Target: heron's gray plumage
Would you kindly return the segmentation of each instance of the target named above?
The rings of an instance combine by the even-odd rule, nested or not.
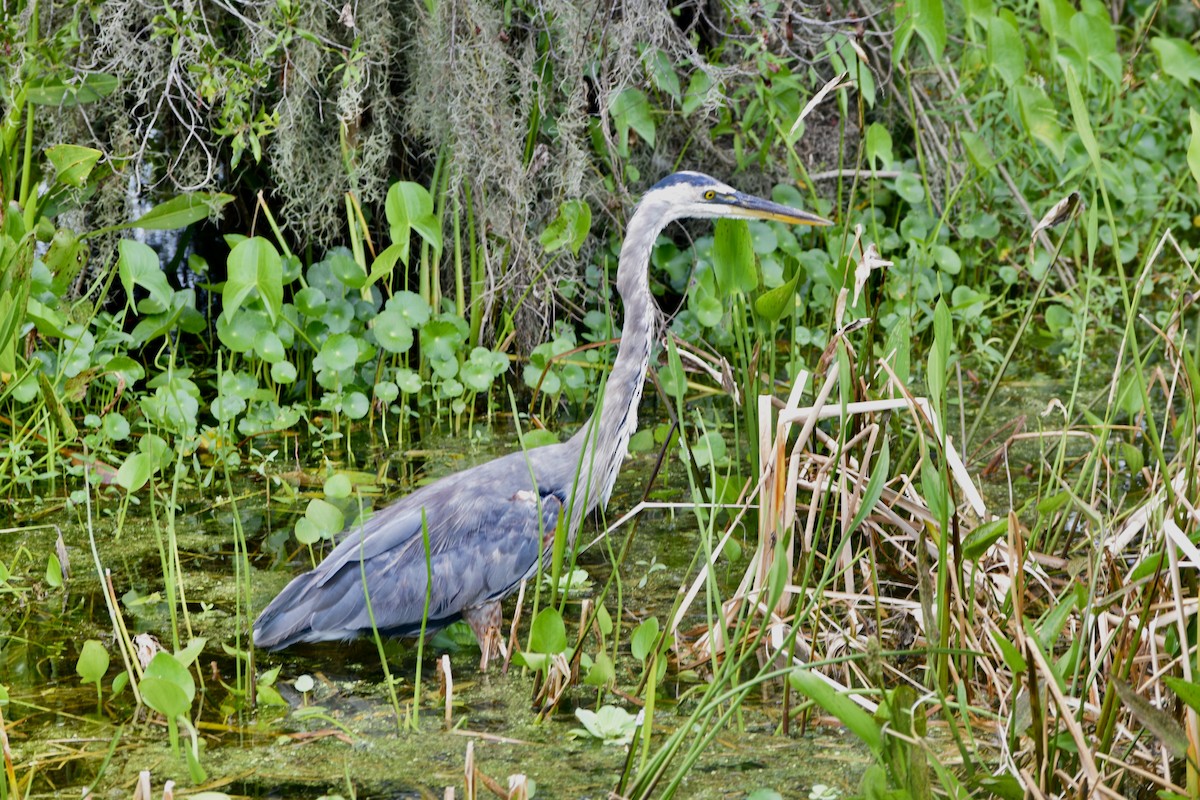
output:
[[[636,423],[646,370],[658,332],[659,315],[649,288],[647,273],[652,246],[667,223],[682,217],[742,217],[780,219],[801,224],[828,224],[818,217],[737,192],[730,187],[701,173],[681,172],[665,178],[646,193],[630,220],[620,256],[616,284],[624,306],[624,323],[617,355],[596,412],[568,442],[510,454],[439,480],[389,505],[352,530],[316,568],[294,579],[264,610],[255,623],[254,640],[256,645],[275,650],[295,643],[347,639],[371,630],[368,596],[377,629],[386,634],[406,637],[420,633],[425,604],[427,567],[422,534],[422,512],[427,526],[432,579],[426,629],[435,630],[473,610],[499,602],[536,571],[540,554],[546,556],[561,514],[572,545],[586,513],[607,503]]]

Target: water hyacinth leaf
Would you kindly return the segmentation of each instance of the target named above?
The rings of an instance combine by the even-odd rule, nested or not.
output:
[[[534,653],[549,655],[561,653],[567,649],[568,642],[564,623],[558,609],[551,607],[547,607],[542,610],[534,620],[531,627],[530,644],[530,650]]]
[[[392,353],[405,353],[411,348],[414,341],[412,330],[407,323],[403,315],[397,309],[386,309],[378,314],[374,319],[372,325],[372,331],[378,344],[386,351]]]
[[[628,88],[609,97],[609,112],[615,126],[618,151],[623,156],[629,156],[629,133],[631,129],[653,148],[655,144],[656,126],[647,96],[636,88]]]
[[[100,641],[88,638],[83,644],[75,667],[76,672],[85,683],[94,683],[99,684],[107,672],[110,662],[109,654]]]
[[[442,247],[442,236],[440,224],[433,212],[433,202],[428,190],[419,184],[400,180],[390,187],[385,202],[385,212],[390,228],[390,237],[398,249],[396,255],[404,265],[408,265],[412,231],[416,231],[421,237],[434,248],[435,254],[440,254]]]
[[[82,188],[86,183],[89,175],[103,153],[93,148],[69,144],[58,144],[46,149],[46,154],[55,169],[57,182],[76,188]]]
[[[644,663],[654,647],[659,635],[659,623],[656,617],[650,617],[642,622],[634,631],[630,639],[631,654],[640,662]]]
[[[883,740],[880,727],[870,715],[847,696],[845,692],[828,684],[817,674],[805,668],[798,668],[789,673],[789,682],[795,690],[812,700],[828,713],[835,717],[872,750],[877,755],[882,752]]]
[[[750,292],[758,288],[759,278],[755,264],[755,254],[748,224],[745,220],[721,218],[717,220],[714,227],[713,259],[712,267],[717,289],[722,295],[735,291]]]
[[[582,707],[576,709],[576,716],[584,726],[584,731],[572,730],[572,734],[577,736],[584,734],[601,741],[607,745],[624,745],[630,743],[638,728],[638,717],[616,706],[605,705],[595,712]]]
[[[78,79],[73,78],[65,80],[57,76],[49,75],[35,77],[25,82],[25,99],[35,105],[63,107],[92,103],[112,93],[120,85],[117,77],[104,73],[94,72],[84,74]]]
[[[147,230],[173,230],[185,227],[208,218],[212,214],[234,199],[232,195],[223,193],[196,192],[179,195],[155,206],[149,211],[134,221],[117,226],[118,229],[129,228],[137,228]]]
[[[149,293],[149,298],[137,304],[140,313],[153,314],[160,313],[171,307],[171,299],[174,293],[166,279],[157,254],[148,245],[130,240],[120,240],[118,247],[118,274],[128,298],[132,301],[135,295],[135,287],[140,287]]]
[[[231,317],[239,311],[252,291],[256,290],[273,324],[277,320],[282,308],[283,295],[282,282],[282,261],[275,247],[267,240],[261,237],[253,237],[239,242],[231,251],[228,258],[228,274],[223,293],[223,308],[222,315]]]
[[[539,241],[547,253],[569,246],[573,254],[577,255],[590,230],[591,210],[585,201],[577,199],[563,202],[559,207],[556,217],[546,228],[539,237]]]

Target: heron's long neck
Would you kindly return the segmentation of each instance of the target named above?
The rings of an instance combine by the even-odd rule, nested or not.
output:
[[[648,286],[648,268],[652,246],[666,221],[640,206],[630,221],[620,255],[616,286],[622,299],[624,319],[617,356],[600,398],[599,405],[590,419],[576,435],[583,448],[579,487],[586,492],[586,501],[579,510],[584,513],[607,503],[619,468],[626,454],[629,438],[637,428],[637,413],[652,347],[658,332],[658,313]]]

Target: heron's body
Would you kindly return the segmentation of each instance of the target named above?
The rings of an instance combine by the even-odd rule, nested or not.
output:
[[[499,602],[536,571],[540,555],[547,555],[561,515],[572,545],[585,514],[607,502],[636,423],[645,374],[658,328],[658,315],[648,284],[647,270],[654,241],[668,222],[682,217],[731,216],[774,219],[802,224],[828,224],[818,217],[735,192],[726,185],[698,173],[676,173],[648,191],[629,222],[616,279],[626,315],[619,349],[599,406],[588,422],[568,442],[510,454],[441,479],[387,506],[351,531],[315,569],[297,577],[269,604],[255,623],[255,644],[274,650],[296,643],[348,639],[373,629],[367,599],[379,632],[395,636],[419,635],[425,609],[427,568],[433,573],[425,630],[432,631],[465,617],[479,639],[485,660],[498,649]],[[422,536],[423,515],[429,543],[429,567]]]

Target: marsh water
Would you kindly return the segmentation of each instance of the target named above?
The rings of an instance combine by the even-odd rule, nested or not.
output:
[[[380,654],[371,640],[306,646],[255,655],[258,673],[279,668],[273,684],[284,704],[250,706],[238,693],[234,513],[248,541],[252,606],[257,611],[310,561],[310,554],[290,537],[295,518],[321,486],[299,484],[294,504],[280,504],[277,482],[243,477],[228,491],[194,489],[180,495],[175,531],[187,613],[178,617],[180,642],[205,638],[191,718],[197,730],[205,779],[194,785],[159,716],[138,710],[129,688],[112,690],[121,663],[92,557],[85,506],[68,507],[57,497],[17,504],[0,553],[0,684],[8,687],[8,704],[0,707],[22,792],[31,797],[79,796],[89,786],[94,797],[132,797],[139,772],[150,771],[157,796],[168,778],[187,788],[250,797],[443,797],[447,786],[461,793],[468,742],[479,770],[506,788],[509,775],[524,774],[536,784],[536,797],[606,798],[641,752],[581,735],[575,707],[596,708],[597,689],[577,685],[545,720],[538,718],[532,673],[518,667],[479,673],[477,649],[460,634],[428,640],[421,665],[419,721],[411,719],[418,662],[414,641],[386,642],[384,649],[404,718],[398,720],[387,690]],[[784,715],[779,684],[768,684],[744,702],[732,725],[720,732],[679,788],[678,796],[700,798],[745,797],[763,789],[787,797],[853,792],[870,757],[860,743],[838,726],[779,732]],[[91,523],[100,560],[110,574],[131,634],[148,631],[169,647],[172,623],[163,594],[164,510],[171,486],[164,484],[157,504],[146,497],[121,520],[119,489],[98,490]],[[688,510],[642,512],[621,572],[621,606],[611,603],[625,656],[616,662],[616,686],[635,694],[641,666],[628,655],[629,632],[648,616],[665,619],[700,545],[695,519]],[[428,480],[510,450],[515,442],[503,420],[488,432],[424,441],[419,453],[385,447],[377,440],[358,443],[354,469]],[[654,716],[656,741],[686,722],[703,682],[700,674],[671,668],[664,679]],[[1022,414],[1033,415],[1070,388],[1058,380],[1036,378],[1003,390],[994,405],[995,429]],[[639,502],[656,453],[631,456],[624,466],[607,514],[612,521]],[[74,668],[86,639],[99,639],[113,656],[98,701],[95,686],[82,683]],[[583,553],[577,565],[589,574],[580,599],[603,587],[611,569],[610,550],[602,545]],[[452,719],[448,730],[436,663],[444,652],[451,656],[453,683]],[[677,463],[658,478],[658,497],[685,497],[686,481]],[[61,588],[45,574],[61,532],[70,574]],[[265,474],[297,476],[281,445],[280,459]],[[378,503],[405,492],[406,481],[382,484]],[[745,562],[731,564],[717,578],[735,584]],[[999,477],[990,495],[1006,505],[1007,481]],[[589,542],[603,525],[592,519],[579,538]],[[568,631],[578,623],[578,604],[567,604]],[[607,695],[603,701],[636,710],[633,700]]]

